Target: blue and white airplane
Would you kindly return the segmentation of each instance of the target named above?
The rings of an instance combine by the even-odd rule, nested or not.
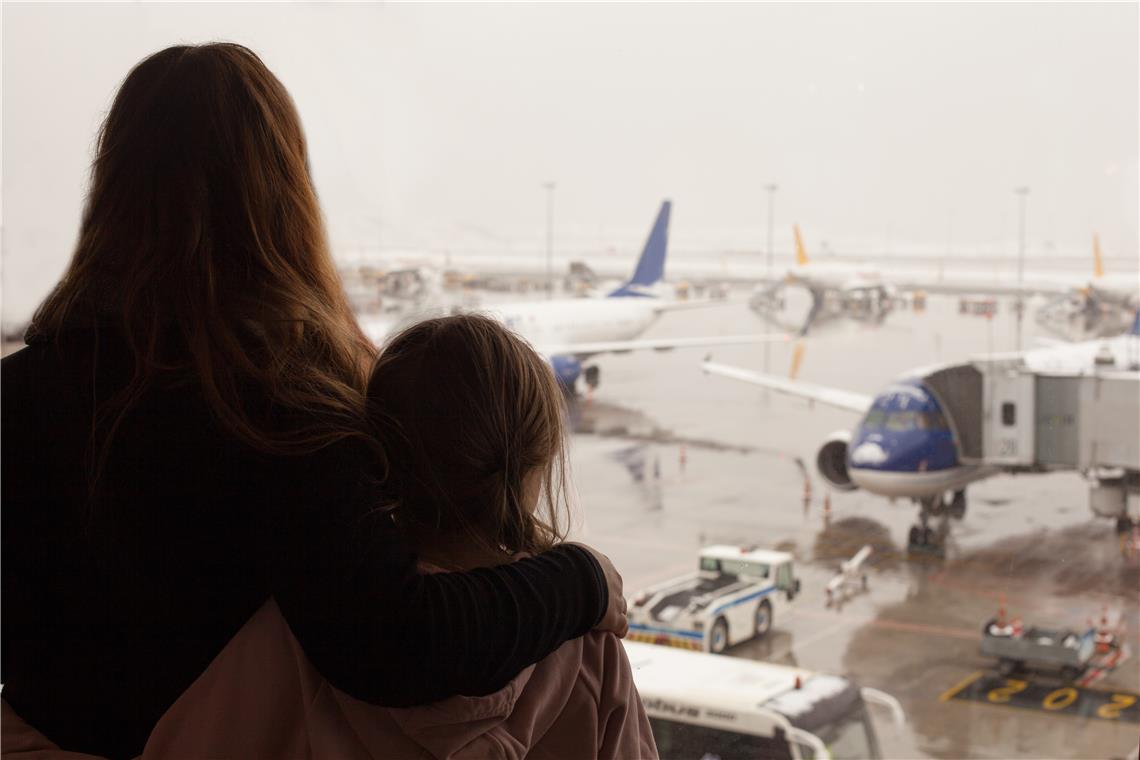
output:
[[[713,301],[678,301],[662,297],[672,203],[667,200],[662,203],[631,277],[604,298],[570,298],[508,303],[480,307],[477,311],[498,319],[525,339],[549,361],[561,385],[572,391],[581,375],[592,389],[599,384],[600,371],[596,365],[584,367],[584,362],[595,355],[646,350],[664,351],[679,348],[690,348],[787,340],[786,334],[636,339],[667,311],[705,307],[721,303]],[[361,324],[373,342],[381,343],[394,325],[375,322]]]
[[[966,508],[965,488],[972,483],[1002,472],[1040,472],[1048,469],[1028,460],[1005,456],[1009,447],[1016,454],[1018,439],[993,440],[995,456],[985,457],[982,464],[965,463],[961,454],[964,437],[969,436],[981,446],[981,436],[994,434],[981,428],[981,382],[972,401],[961,408],[971,408],[979,423],[951,419],[934,388],[964,398],[969,364],[917,369],[896,380],[874,396],[797,381],[705,360],[704,371],[863,415],[853,430],[833,432],[820,447],[815,461],[820,474],[831,487],[845,492],[861,488],[884,497],[912,499],[921,505],[922,525],[911,529],[910,545],[920,547],[937,542],[927,525],[929,516],[963,516]],[[1140,311],[1127,334],[1110,339],[1058,345],[1023,352],[985,356],[979,362],[1015,362],[1022,372],[1035,377],[1106,373],[1127,384],[1121,412],[1137,423],[1137,400],[1140,396]],[[1105,464],[1124,470],[1127,483],[1140,480],[1140,459],[1127,453],[1120,461]],[[1117,437],[1128,446],[1138,431],[1121,426]],[[1122,514],[1106,515],[1128,520],[1126,506]],[[1028,420],[1036,419],[1033,411],[1021,413]],[[976,432],[964,428],[974,425]]]

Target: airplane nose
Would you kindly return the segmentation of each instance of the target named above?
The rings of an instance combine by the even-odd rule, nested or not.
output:
[[[878,441],[864,441],[857,446],[851,451],[850,458],[851,465],[860,466],[881,466],[887,462],[890,457],[888,453]]]

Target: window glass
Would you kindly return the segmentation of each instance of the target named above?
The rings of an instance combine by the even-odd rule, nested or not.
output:
[[[763,563],[744,560],[720,560],[720,567],[722,572],[736,575],[740,575],[757,578],[768,578],[770,570],[769,566]]]
[[[1012,402],[1003,402],[1001,409],[1002,424],[1005,426],[1012,426],[1016,424],[1016,405]]]
[[[912,411],[896,411],[888,413],[885,427],[888,431],[899,432],[915,430],[918,426],[919,413]]]
[[[791,759],[790,745],[781,737],[762,737],[651,717],[650,723],[660,756],[669,760],[756,760],[760,758],[778,760]]]
[[[884,426],[887,414],[883,409],[873,409],[865,416],[863,423],[864,427],[871,430],[880,429]]]
[[[777,570],[777,585],[780,589],[787,590],[791,590],[793,586],[792,572],[790,564],[781,564]]]

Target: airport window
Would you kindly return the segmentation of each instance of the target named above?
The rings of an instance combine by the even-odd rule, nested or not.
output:
[[[1002,424],[1008,427],[1016,424],[1016,406],[1014,402],[1003,402],[1001,409]]]
[[[177,476],[211,496],[240,529],[249,520],[184,435],[151,418],[151,393],[216,386],[250,418],[222,419],[201,431],[245,431],[277,410],[317,424],[353,394],[342,385],[403,329],[427,317],[488,314],[530,344],[544,383],[514,382],[514,353],[431,373],[409,410],[426,415],[462,398],[431,469],[448,500],[500,516],[503,489],[519,494],[527,465],[545,465],[558,427],[566,487],[549,489],[569,514],[536,516],[597,547],[625,578],[632,632],[645,645],[672,644],[687,656],[749,660],[842,678],[895,697],[908,718],[901,730],[868,698],[865,737],[848,703],[821,692],[815,721],[789,721],[816,735],[836,758],[1140,758],[1140,3],[4,3],[0,234],[2,354],[41,352],[24,332],[81,246],[89,284],[54,301],[79,326],[134,309],[131,324],[206,324],[212,330],[191,362],[185,333],[147,328],[128,343],[155,355],[137,414],[111,386],[103,410],[59,399],[36,426],[82,410],[87,436],[56,447],[57,471],[78,473],[93,424],[116,452],[135,431],[165,432],[178,446],[148,447],[146,459],[174,456]],[[286,152],[235,167],[210,139],[166,139],[209,160],[155,159],[96,129],[135,59],[183,41],[232,40],[251,47],[290,94],[299,126],[254,127],[264,109],[236,114],[234,142],[257,152],[304,127],[308,171],[292,171],[302,155],[291,137]],[[654,721],[668,759],[767,757],[788,746]],[[981,645],[1042,650],[1019,631],[1068,629],[1097,650],[1078,654],[1079,676],[1064,682],[1058,668],[981,654]],[[141,558],[202,581],[232,544],[166,559],[161,541],[127,541]],[[45,547],[20,531],[5,532],[11,578],[32,581]],[[214,243],[194,253],[152,244],[146,220],[166,220]],[[709,706],[727,716],[750,695],[726,694],[718,663],[701,670]],[[177,136],[231,121],[199,118],[247,99],[214,98],[175,123]],[[176,634],[199,618],[196,596],[162,593]],[[36,520],[44,501],[7,499],[5,520],[28,508],[34,525],[54,529],[83,509],[59,510],[59,521]],[[163,293],[122,294],[128,252]],[[66,380],[4,383],[12,405]],[[8,435],[4,477],[39,454]],[[396,470],[373,499],[411,504]],[[323,539],[321,517],[271,533]],[[74,330],[74,340],[99,336],[99,366],[118,354],[99,331]],[[391,640],[414,645],[447,640],[456,627]],[[19,595],[0,600],[3,620],[23,623]],[[251,329],[271,315],[303,321],[292,329]],[[263,468],[294,480],[314,468],[287,463]],[[90,167],[108,169],[105,186],[83,195]],[[112,457],[107,483],[143,463]],[[563,596],[538,585],[541,619]],[[248,188],[231,210],[228,193],[197,194],[196,188]],[[510,434],[481,435],[490,419],[512,420]],[[347,334],[343,299],[370,346]],[[285,450],[325,435],[319,429],[281,441]],[[53,664],[23,657],[40,684]],[[52,591],[53,605],[100,601]],[[174,189],[170,194],[127,191],[130,183]],[[218,255],[217,278],[195,265]],[[398,401],[397,395],[368,403],[369,412]],[[130,492],[161,479],[131,477]]]

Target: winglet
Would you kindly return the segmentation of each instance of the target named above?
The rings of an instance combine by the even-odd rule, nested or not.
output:
[[[804,266],[808,264],[809,260],[803,241],[801,232],[798,224],[793,226],[795,242],[796,256],[796,264],[799,266]]]
[[[1140,336],[1140,310],[1137,310],[1129,333],[1134,336]]]
[[[1099,239],[1099,235],[1094,232],[1093,239],[1094,277],[1099,278],[1103,277],[1105,273]]]
[[[664,277],[665,262],[668,244],[668,231],[671,212],[671,201],[665,199],[662,203],[650,233],[631,279],[610,294],[611,297],[632,296],[643,296],[647,294],[638,292],[638,288],[647,288],[661,281]]]

